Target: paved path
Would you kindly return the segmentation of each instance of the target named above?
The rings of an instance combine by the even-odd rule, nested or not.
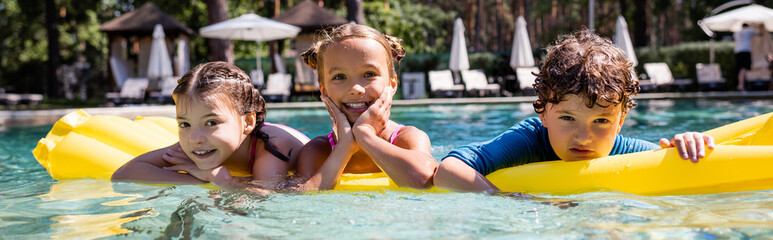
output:
[[[77,110],[77,108],[70,109],[42,110],[30,110],[0,111],[0,128],[20,126],[35,126],[52,124],[67,113]],[[773,99],[773,91],[756,91],[754,92],[695,92],[673,93],[642,93],[634,98],[639,100],[652,99]],[[461,104],[479,104],[512,103],[533,102],[537,96],[521,96],[519,97],[462,98],[439,98],[408,100],[395,100],[392,106],[415,106]],[[145,106],[133,106],[88,108],[83,110],[93,115],[112,115],[121,116],[133,119],[138,116],[175,116],[175,110],[173,105],[149,105]],[[325,106],[320,102],[292,102],[288,103],[268,103],[267,108],[272,109],[308,109],[321,108]]]

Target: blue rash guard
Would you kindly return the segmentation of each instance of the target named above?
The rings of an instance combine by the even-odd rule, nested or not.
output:
[[[444,158],[455,157],[461,160],[485,176],[490,173],[499,169],[537,162],[556,160],[560,159],[550,144],[547,129],[542,124],[540,118],[532,117],[524,120],[514,125],[503,133],[489,141],[465,145],[452,151]],[[659,146],[647,141],[617,135],[612,149],[609,155],[613,155],[645,151],[661,148]]]

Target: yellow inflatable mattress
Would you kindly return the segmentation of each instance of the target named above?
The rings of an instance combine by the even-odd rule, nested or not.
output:
[[[499,170],[488,175],[488,179],[503,191],[532,193],[573,194],[594,191],[618,191],[642,195],[666,195],[699,194],[768,189],[773,189],[773,112],[704,132],[714,137],[718,146],[697,163],[681,159],[673,148],[606,157],[592,160],[572,162],[555,161],[535,163]],[[143,153],[173,144],[177,141],[177,125],[174,119],[167,117],[138,117],[135,121],[115,116],[91,116],[81,109],[65,115],[56,123],[46,137],[40,140],[32,153],[53,178],[57,180],[87,178],[109,180],[113,172],[126,162]],[[399,188],[382,173],[372,174],[344,174],[335,190],[357,190],[395,189]]]

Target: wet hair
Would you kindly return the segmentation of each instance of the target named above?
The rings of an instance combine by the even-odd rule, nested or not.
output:
[[[255,113],[256,125],[251,134],[263,140],[266,151],[267,150],[277,157],[285,161],[289,161],[289,158],[277,150],[275,146],[269,142],[269,135],[261,131],[264,124],[266,113],[266,104],[259,92],[252,84],[247,74],[237,67],[231,64],[224,62],[209,62],[197,66],[185,74],[178,80],[178,84],[173,93],[174,100],[178,105],[180,97],[184,96],[190,101],[200,101],[210,107],[215,107],[218,102],[223,103],[230,107],[234,113],[242,115],[251,114]]]
[[[377,30],[364,25],[352,24],[344,24],[328,32],[323,32],[317,41],[307,50],[302,55],[305,63],[318,72],[318,80],[321,84],[324,70],[321,66],[324,64],[322,54],[327,46],[332,43],[352,38],[363,38],[375,40],[382,45],[388,54],[387,64],[390,71],[390,78],[397,75],[393,62],[396,61],[399,63],[406,53],[401,40],[391,36],[383,34]]]
[[[546,59],[533,85],[538,98],[533,104],[536,113],[544,113],[547,103],[558,104],[568,94],[576,94],[587,98],[586,107],[591,108],[595,105],[608,108],[611,105],[603,105],[599,100],[603,100],[615,106],[621,105],[624,113],[638,104],[631,97],[637,94],[640,90],[639,83],[635,76],[632,62],[627,58],[622,50],[614,46],[609,39],[600,37],[586,29],[574,33],[560,36],[554,46],[548,46]]]

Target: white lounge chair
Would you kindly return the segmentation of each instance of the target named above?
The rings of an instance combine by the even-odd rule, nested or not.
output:
[[[126,103],[140,103],[144,101],[146,91],[149,83],[149,79],[145,78],[129,78],[122,84],[121,91],[117,93],[113,92],[108,92],[106,96],[108,100],[117,104]]]
[[[402,74],[401,78],[402,92],[402,99],[415,99],[424,98],[426,90],[425,83],[425,74],[422,72],[408,72]]]
[[[768,86],[771,82],[771,72],[768,68],[758,67],[752,67],[752,69],[746,72],[745,77],[746,77],[745,82],[745,88],[748,90],[767,90]]]
[[[723,89],[726,81],[726,79],[722,77],[720,67],[717,63],[709,64],[698,63],[696,66],[696,76],[699,87],[702,90],[719,90]]]
[[[482,70],[478,69],[473,70],[462,70],[461,73],[463,81],[464,81],[466,90],[468,94],[480,96],[485,96],[489,93],[493,93],[495,96],[499,96],[500,86],[497,84],[491,84],[489,83],[485,74]]]
[[[259,89],[263,88],[263,87],[265,83],[264,78],[264,74],[262,70],[258,69],[250,71],[250,75],[251,81],[253,85],[254,86]]]
[[[686,90],[692,87],[692,79],[674,79],[669,67],[666,63],[662,62],[657,63],[645,63],[644,68],[649,78],[652,83],[660,88],[664,88],[668,90],[673,90],[675,89]]]
[[[280,73],[273,73],[268,76],[266,87],[261,93],[265,100],[270,101],[288,101],[291,93],[292,81],[292,77],[290,74]]]
[[[165,77],[161,80],[160,87],[160,91],[155,91],[150,93],[150,97],[155,100],[162,103],[173,103],[172,95],[174,90],[178,85],[177,80],[181,77],[177,76],[171,76],[169,77]]]
[[[522,68],[516,68],[515,73],[516,71],[516,78],[519,85],[518,85],[522,93],[527,93],[525,92],[533,93],[534,91],[533,85],[537,77],[533,73],[539,73],[539,68],[535,67],[526,67]]]
[[[435,71],[429,71],[428,76],[429,77],[430,91],[432,97],[461,97],[463,93],[464,89],[464,85],[458,84],[454,84],[452,72],[449,70],[439,70]]]

